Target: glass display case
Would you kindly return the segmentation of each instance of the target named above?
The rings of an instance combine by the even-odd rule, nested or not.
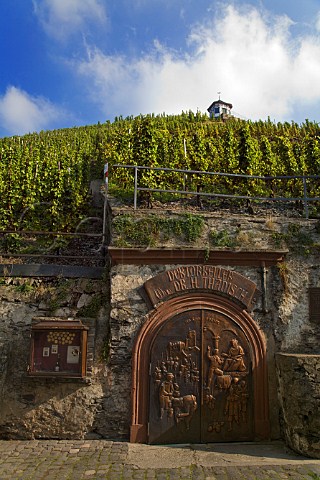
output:
[[[88,327],[82,324],[81,320],[71,319],[57,319],[43,317],[33,322],[31,333],[31,350],[29,372],[30,376],[41,376],[50,377],[54,376],[65,377],[84,377],[86,373]]]

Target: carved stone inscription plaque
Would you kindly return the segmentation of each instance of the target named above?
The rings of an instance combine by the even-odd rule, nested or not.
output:
[[[240,303],[246,308],[250,309],[255,301],[258,292],[255,284],[250,280],[238,273],[234,271],[215,266],[201,265],[193,265],[180,267],[175,269],[166,271],[145,282],[144,287],[148,295],[153,306],[155,306],[172,296],[182,294],[191,291],[206,291],[215,292],[230,297]]]
[[[212,310],[194,309],[179,314],[166,321],[153,344],[151,355],[150,378],[149,443],[182,443],[244,441],[253,440],[253,404],[250,347],[244,334],[238,326],[229,318]]]

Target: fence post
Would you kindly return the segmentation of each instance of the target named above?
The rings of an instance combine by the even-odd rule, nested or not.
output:
[[[107,220],[107,204],[108,184],[108,164],[107,162],[104,166],[104,197],[103,218],[103,223],[102,242],[103,246],[107,246],[107,234],[106,230]]]
[[[184,157],[186,161],[187,156],[186,141],[185,137],[183,140],[184,152]],[[188,190],[187,189],[187,174],[184,172],[183,176],[184,180],[184,191]]]
[[[134,166],[134,210],[138,209],[137,208],[137,197],[138,189],[137,191],[138,185],[138,167],[136,166]]]
[[[304,194],[304,202],[305,218],[308,219],[309,217],[308,205],[307,198],[307,187],[306,180],[305,176],[303,176],[303,180]]]

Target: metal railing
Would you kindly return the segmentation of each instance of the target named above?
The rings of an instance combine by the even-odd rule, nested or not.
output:
[[[309,218],[309,203],[312,202],[320,201],[320,197],[309,197],[307,183],[315,180],[320,179],[320,175],[270,176],[263,176],[238,174],[215,172],[205,172],[196,170],[174,169],[163,167],[154,167],[116,164],[111,167],[116,168],[133,169],[134,173],[134,209],[137,209],[138,201],[138,192],[141,191],[189,195],[194,195],[198,197],[225,198],[241,199],[280,202],[302,202],[304,209],[305,218]],[[192,191],[185,189],[181,190],[140,187],[139,182],[138,173],[143,170],[156,171],[174,173],[182,173],[185,177],[195,175],[234,178],[252,180],[260,180],[266,182],[292,180],[301,180],[303,188],[303,196],[299,197],[269,196],[256,196],[226,193],[197,191]]]

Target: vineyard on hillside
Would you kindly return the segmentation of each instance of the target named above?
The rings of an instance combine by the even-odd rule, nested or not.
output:
[[[0,231],[9,230],[73,231],[82,219],[93,214],[89,196],[90,179],[103,178],[103,165],[109,163],[110,192],[121,195],[132,193],[133,185],[133,171],[128,169],[112,168],[114,164],[135,165],[266,176],[289,175],[318,175],[320,171],[320,128],[318,124],[307,121],[301,125],[294,123],[274,123],[270,121],[255,122],[235,120],[224,123],[208,119],[207,115],[190,111],[177,116],[152,115],[123,118],[116,118],[114,122],[90,126],[49,131],[0,139]],[[239,183],[238,179],[226,177],[205,177],[194,175],[189,178],[189,191],[195,189],[200,181],[203,191],[258,196],[280,195],[286,197],[303,196],[302,182],[291,180],[280,184],[252,179]],[[185,186],[182,174],[171,174],[146,170],[140,176],[139,185],[143,187],[182,190]],[[309,183],[309,196],[320,196],[320,185],[318,181]]]

